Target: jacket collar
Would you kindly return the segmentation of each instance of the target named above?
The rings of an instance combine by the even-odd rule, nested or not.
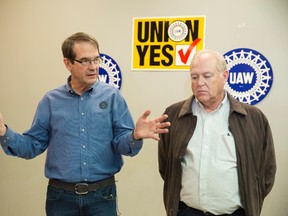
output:
[[[187,115],[192,114],[192,102],[195,98],[195,96],[192,96],[190,97],[186,100],[184,102],[179,113],[179,117],[178,115],[179,118],[184,116]]]
[[[243,115],[247,115],[247,113],[244,107],[244,104],[235,99],[231,94],[227,93],[228,99],[230,103],[230,113],[235,112],[236,112]]]

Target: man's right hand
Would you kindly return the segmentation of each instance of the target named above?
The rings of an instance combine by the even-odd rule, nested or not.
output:
[[[5,134],[7,129],[5,125],[4,124],[3,116],[2,115],[0,111],[0,136],[4,136]]]

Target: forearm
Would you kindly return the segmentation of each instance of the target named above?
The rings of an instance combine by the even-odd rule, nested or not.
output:
[[[48,146],[48,140],[46,139],[42,136],[37,136],[36,138],[36,134],[32,133],[28,134],[20,134],[16,132],[14,132],[11,128],[7,128],[4,136],[0,136],[0,143],[2,148],[7,155],[21,157],[21,158],[30,159],[35,157],[45,151]]]

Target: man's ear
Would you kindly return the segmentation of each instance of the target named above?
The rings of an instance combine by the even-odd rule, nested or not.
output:
[[[71,66],[72,64],[70,60],[66,58],[64,58],[63,61],[66,67],[69,71],[71,70]]]
[[[229,74],[229,71],[227,69],[225,72],[224,70],[223,76],[225,80],[225,84],[227,82]]]

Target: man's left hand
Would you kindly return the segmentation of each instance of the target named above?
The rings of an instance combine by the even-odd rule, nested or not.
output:
[[[169,132],[168,127],[171,125],[170,122],[162,122],[169,117],[167,116],[169,115],[163,115],[157,118],[150,120],[147,119],[151,112],[150,110],[146,110],[143,114],[138,120],[136,124],[136,126],[134,130],[133,135],[136,140],[142,139],[151,138],[157,141],[161,140],[160,139],[158,135],[158,134],[167,133]]]

